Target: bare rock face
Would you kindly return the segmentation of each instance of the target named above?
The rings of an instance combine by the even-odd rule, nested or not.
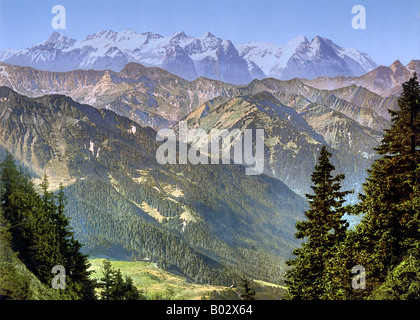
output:
[[[391,66],[380,66],[369,72],[357,77],[346,77],[342,76],[336,77],[321,77],[310,80],[306,79],[302,80],[307,84],[316,88],[326,90],[332,90],[352,85],[359,86],[384,97],[399,96],[402,92],[402,84],[410,79],[416,71],[418,75],[420,71],[420,60],[413,60],[405,66],[397,59]]]

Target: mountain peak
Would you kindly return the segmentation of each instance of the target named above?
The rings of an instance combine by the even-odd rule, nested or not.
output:
[[[164,36],[150,32],[137,34],[133,29],[128,28],[118,32],[111,30],[102,30],[79,41],[68,38],[55,31],[46,42],[37,44],[25,51],[0,51],[0,60],[11,64],[28,66],[56,71],[68,71],[76,69],[88,69],[120,71],[129,61],[135,61],[149,67],[167,67],[179,76],[189,79],[191,74],[238,84],[247,82],[254,77],[258,78],[273,77],[285,80],[296,77],[311,78],[322,76],[349,75],[358,76],[373,69],[376,65],[368,56],[353,49],[340,48],[331,41],[318,35],[310,41],[303,35],[299,35],[280,47],[267,42],[252,42],[236,47],[230,40],[218,38],[210,30],[200,37],[189,36],[183,31]],[[168,67],[166,49],[177,44],[181,48],[172,48],[171,55],[172,67]],[[230,77],[221,76],[221,69],[230,71],[222,71]],[[62,50],[62,54],[56,54],[58,50]],[[215,66],[220,62],[225,65]],[[183,49],[187,53],[181,55]],[[343,59],[350,61],[350,65]]]
[[[178,32],[172,35],[171,41],[175,40],[178,41],[183,40],[189,37],[186,35],[184,31],[179,31],[181,32]]]
[[[69,38],[63,35],[56,31],[54,31],[50,36],[45,43],[53,43],[64,42],[73,41],[73,39],[69,39]]]
[[[207,38],[212,37],[210,38],[215,38],[215,36],[209,31],[207,31],[203,36],[203,38]]]
[[[87,36],[85,40],[92,40],[100,38],[106,39],[108,40],[115,39],[118,33],[112,30],[102,30],[92,35]]]
[[[53,45],[52,46],[58,49],[64,49],[74,44],[76,41],[75,39],[71,39],[63,35],[56,31],[55,30],[45,42],[41,43],[42,46],[46,45],[49,46]],[[37,47],[37,45],[34,46]]]
[[[300,35],[294,38],[284,45],[283,44],[284,49],[285,47],[294,48],[296,49],[299,45],[303,44],[307,44],[309,43],[308,39],[304,36],[302,35]]]
[[[137,35],[136,31],[134,29],[130,28],[128,28],[124,29],[122,32],[121,30],[121,34],[126,35]]]
[[[55,42],[62,36],[59,32],[55,31],[50,35],[50,36],[47,41]]]
[[[406,67],[413,72],[417,72],[418,75],[420,75],[420,60],[411,60],[407,65]]]
[[[300,36],[296,36],[292,41],[297,42],[302,42],[300,43],[308,42],[308,39],[303,35],[298,35]]]
[[[311,40],[311,44],[315,43],[317,44],[321,44],[327,42],[325,41],[326,39],[318,35],[316,36]]]
[[[396,60],[391,64],[390,68],[394,70],[398,68],[404,68],[404,66],[398,59]]]
[[[122,70],[120,71],[120,75],[123,76],[130,78],[137,78],[142,75],[146,74],[148,69],[144,66],[138,63],[134,62],[129,62],[131,63],[126,64]]]
[[[147,41],[153,39],[158,39],[163,38],[163,36],[159,34],[157,34],[149,31],[144,33],[143,33],[140,35],[146,36]]]

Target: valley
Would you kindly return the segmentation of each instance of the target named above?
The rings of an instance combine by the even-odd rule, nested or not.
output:
[[[308,206],[304,195],[311,192],[311,174],[323,145],[331,151],[336,173],[344,173],[343,189],[355,191],[345,200],[355,204],[376,154],[374,150],[391,124],[388,109],[397,110],[397,98],[403,82],[419,68],[418,59],[405,66],[397,62],[389,67],[378,66],[365,55],[358,55],[366,69],[346,70],[347,76],[335,76],[344,69],[331,70],[327,64],[319,70],[312,69],[313,57],[306,57],[304,71],[312,70],[307,78],[292,67],[305,50],[315,50],[322,61],[326,52],[334,51],[336,56],[343,58],[348,52],[325,38],[298,38],[281,48],[271,48],[283,64],[257,70],[258,55],[262,49],[256,44],[242,45],[232,57],[228,50],[236,50],[230,42],[216,38],[210,32],[198,40],[181,33],[170,38],[126,31],[126,37],[144,37],[172,53],[159,63],[152,61],[146,66],[122,56],[118,64],[106,59],[93,65],[67,65],[71,70],[55,70],[48,61],[49,71],[29,62],[18,65],[10,64],[28,53],[17,53],[0,63],[0,157],[10,152],[28,172],[37,186],[46,172],[54,192],[62,182],[68,202],[66,213],[85,253],[95,257],[109,257],[135,280],[139,288],[150,286],[150,293],[159,296],[167,294],[179,299],[194,299],[226,289],[243,274],[256,279],[254,284],[267,287],[281,280],[286,270],[285,262],[300,243],[295,237],[295,223],[303,218]],[[158,138],[159,131],[165,128],[175,135],[179,134],[181,124],[190,132],[197,130],[209,137],[214,129],[241,133],[263,131],[263,173],[249,176],[246,165],[235,162],[233,148],[224,163],[180,161],[181,154],[172,155],[172,161],[160,162],[158,155],[166,140]],[[210,67],[196,61],[205,50],[215,50],[215,58],[220,64],[224,54],[239,60],[229,66],[244,74],[243,80],[204,73]],[[45,53],[45,45],[55,48],[60,42],[65,53],[70,55],[82,45],[55,33],[46,43],[37,48]],[[195,57],[190,76],[181,77],[173,68],[181,55],[188,61],[190,54]],[[107,46],[102,40],[113,41],[122,35],[108,31],[88,37],[85,44]],[[202,139],[202,149],[211,150],[210,139]],[[245,66],[252,67],[259,77],[240,70]],[[347,217],[352,227],[359,221],[353,217]],[[93,259],[93,269],[97,272],[99,260]],[[165,41],[180,42],[172,49]],[[300,78],[287,76],[289,71]],[[267,75],[291,79],[281,80]]]

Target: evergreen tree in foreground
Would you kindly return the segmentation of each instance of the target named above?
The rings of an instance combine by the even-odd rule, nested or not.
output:
[[[386,132],[376,152],[382,157],[374,162],[369,173],[369,177],[364,185],[364,195],[361,195],[361,203],[356,207],[356,211],[365,215],[356,229],[357,235],[357,264],[363,265],[366,269],[366,277],[367,289],[365,293],[366,298],[373,293],[373,298],[405,296],[412,298],[414,294],[419,300],[420,294],[406,283],[410,277],[418,282],[420,278],[418,266],[420,251],[420,148],[420,92],[416,74],[410,80],[403,84],[403,92],[398,101],[399,110],[395,111],[390,110],[392,125]],[[392,293],[393,288],[401,288]],[[401,271],[406,270],[408,275]],[[411,293],[406,295],[403,291]],[[376,288],[380,291],[375,293]]]
[[[101,267],[101,271],[103,276],[100,280],[102,289],[100,296],[102,300],[111,300],[112,296],[112,292],[115,280],[114,279],[114,271],[109,260],[107,259],[106,258],[103,262],[103,266]]]
[[[314,186],[310,187],[314,190],[314,195],[306,195],[311,209],[305,212],[306,221],[299,221],[296,225],[297,232],[295,237],[308,240],[301,247],[293,251],[296,259],[287,261],[287,265],[292,267],[286,274],[286,283],[288,287],[289,298],[301,300],[312,299],[321,299],[325,291],[325,280],[326,276],[325,267],[325,262],[334,257],[334,251],[338,244],[344,240],[348,223],[342,218],[346,210],[343,205],[345,196],[352,192],[348,191],[340,191],[341,187],[340,182],[344,179],[344,175],[340,174],[334,177],[331,174],[335,169],[329,160],[330,154],[324,145],[321,150],[319,159],[311,178]]]
[[[115,269],[111,266],[111,262],[107,259],[103,259],[103,266],[101,267],[102,277],[100,280],[100,286],[102,289],[100,296],[102,300],[140,300],[144,299],[140,291],[134,286],[132,278],[126,276],[124,280],[120,269]]]
[[[23,172],[23,168],[17,169],[12,154],[7,154],[5,159],[0,166],[0,208],[4,221],[3,226],[7,228],[9,236],[11,249],[16,253],[18,257],[35,276],[45,285],[51,286],[53,277],[52,268],[57,265],[62,265],[66,271],[66,290],[58,290],[65,298],[82,299],[95,299],[95,284],[90,278],[88,257],[80,252],[81,246],[75,239],[69,225],[69,220],[64,214],[66,201],[62,186],[57,196],[48,190],[48,180],[45,175],[40,187],[42,191],[41,195],[37,193],[29,176]]]

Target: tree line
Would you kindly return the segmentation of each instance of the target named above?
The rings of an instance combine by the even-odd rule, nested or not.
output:
[[[379,157],[373,163],[366,181],[363,186],[363,194],[358,195],[360,200],[356,205],[345,205],[345,198],[352,191],[341,191],[341,183],[345,178],[343,174],[331,175],[335,169],[329,160],[331,153],[323,147],[311,178],[313,183],[313,194],[306,194],[310,207],[305,213],[306,219],[296,223],[296,238],[305,240],[301,246],[293,251],[295,257],[286,261],[290,268],[285,275],[288,292],[287,298],[295,300],[323,299],[339,300],[384,299],[389,300],[412,299],[420,299],[420,126],[420,92],[416,74],[410,80],[403,84],[403,92],[398,101],[398,111],[389,110],[392,123],[391,128],[386,131],[379,146],[375,149]],[[361,216],[360,222],[353,228],[349,228],[348,222],[344,218],[344,214]]]

